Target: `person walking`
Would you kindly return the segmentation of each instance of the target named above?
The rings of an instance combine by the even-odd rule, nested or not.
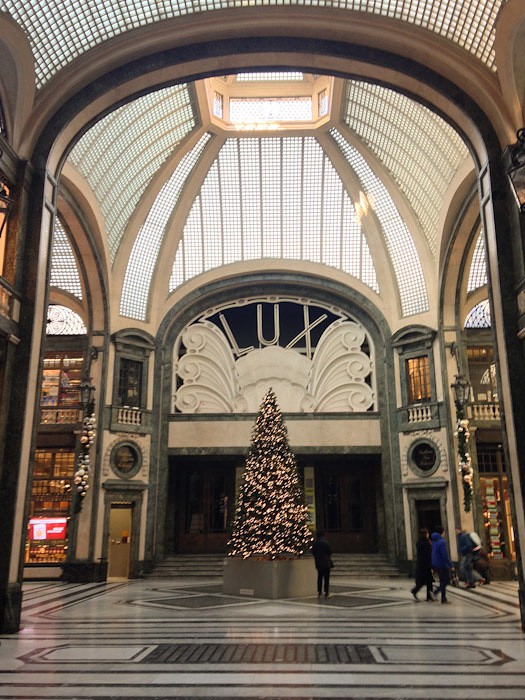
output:
[[[439,577],[439,586],[438,591],[440,594],[442,604],[448,604],[446,589],[450,582],[450,573],[454,568],[449,556],[447,545],[443,537],[445,531],[442,526],[436,526],[431,536],[432,547],[431,558],[432,567]]]
[[[429,532],[427,528],[421,528],[418,540],[416,544],[416,559],[415,586],[411,589],[412,594],[416,601],[419,601],[417,594],[422,587],[426,585],[426,601],[431,602],[436,601],[432,591],[433,585],[433,580],[431,556],[432,548]]]
[[[480,542],[474,539],[480,540],[476,533],[468,533],[460,528],[456,529],[458,547],[458,551],[461,556],[459,568],[460,577],[465,580],[465,588],[470,589],[475,588],[477,583],[479,583],[483,580],[480,574],[474,568],[474,562],[478,552],[481,549]]]
[[[329,591],[330,571],[333,565],[331,557],[332,551],[330,545],[326,539],[324,532],[318,531],[312,547],[312,554],[313,554],[317,571],[317,583],[318,597],[322,597],[323,585],[324,583],[324,594],[325,598],[330,598]]]

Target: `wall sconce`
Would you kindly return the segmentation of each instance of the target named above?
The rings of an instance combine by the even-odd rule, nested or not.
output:
[[[14,203],[14,201],[10,196],[6,184],[0,180],[0,238],[7,227],[8,220]]]
[[[507,173],[519,208],[521,213],[525,213],[525,128],[520,128],[517,132],[517,142],[509,150],[511,163]]]

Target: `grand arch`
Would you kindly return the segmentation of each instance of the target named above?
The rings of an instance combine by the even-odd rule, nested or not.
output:
[[[510,117],[499,110],[493,96],[494,86],[463,59],[454,61],[454,48],[444,52],[442,41],[421,31],[421,40],[406,42],[402,32],[393,35],[390,21],[374,17],[339,23],[334,36],[334,16],[339,17],[337,11],[294,12],[294,8],[258,9],[239,11],[227,22],[218,22],[220,12],[211,17],[185,18],[177,22],[175,40],[171,22],[152,30],[134,32],[132,40],[125,36],[112,40],[112,58],[102,50],[94,63],[85,56],[64,73],[59,85],[49,85],[38,98],[40,119],[20,139],[20,151],[35,167],[35,176],[27,178],[25,213],[28,252],[22,283],[29,303],[20,322],[25,338],[32,338],[32,348],[18,354],[16,371],[29,381],[20,381],[13,391],[9,423],[13,436],[5,457],[14,463],[28,459],[34,422],[30,410],[25,416],[17,406],[32,405],[26,389],[35,380],[41,341],[40,328],[46,302],[45,267],[52,216],[56,205],[57,192],[56,181],[68,152],[78,138],[95,121],[128,98],[169,83],[250,68],[297,68],[371,80],[401,91],[438,111],[465,137],[478,168],[488,252],[502,374],[514,380],[505,384],[504,398],[509,452],[514,478],[516,509],[522,517],[523,503],[519,464],[525,461],[525,440],[513,427],[523,416],[525,386],[521,378],[522,352],[518,337],[510,330],[520,327],[516,290],[523,269],[508,243],[509,230],[518,242],[518,223],[514,217],[501,159],[502,147],[513,139]],[[11,577],[16,579],[17,561],[11,561]],[[475,86],[470,95],[460,85]],[[381,48],[388,35],[389,53]],[[29,253],[40,249],[40,256]]]

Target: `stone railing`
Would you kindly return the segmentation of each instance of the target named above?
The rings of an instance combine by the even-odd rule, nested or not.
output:
[[[408,423],[417,423],[428,422],[432,420],[434,416],[433,417],[432,405],[428,404],[420,404],[407,407]]]
[[[40,424],[70,424],[81,423],[83,419],[83,414],[82,409],[78,408],[61,409],[55,408],[47,408],[41,409],[40,418]]]
[[[469,404],[467,407],[467,413],[468,417],[473,423],[492,422],[499,421],[501,420],[500,407],[499,402],[479,402],[477,403]]]
[[[137,407],[129,407],[126,406],[122,407],[116,407],[116,423],[129,426],[138,426],[142,425],[142,410]]]
[[[152,422],[151,415],[151,411],[146,410],[138,407],[120,406],[111,406],[109,410],[109,430],[116,432],[124,432],[146,434],[150,432]]]
[[[19,309],[19,298],[6,280],[0,277],[0,315],[8,319],[18,323]]]

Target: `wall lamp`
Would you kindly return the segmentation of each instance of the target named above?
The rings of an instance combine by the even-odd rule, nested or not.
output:
[[[517,141],[509,150],[511,163],[507,173],[519,208],[521,213],[525,213],[525,128],[521,127],[517,132]]]

